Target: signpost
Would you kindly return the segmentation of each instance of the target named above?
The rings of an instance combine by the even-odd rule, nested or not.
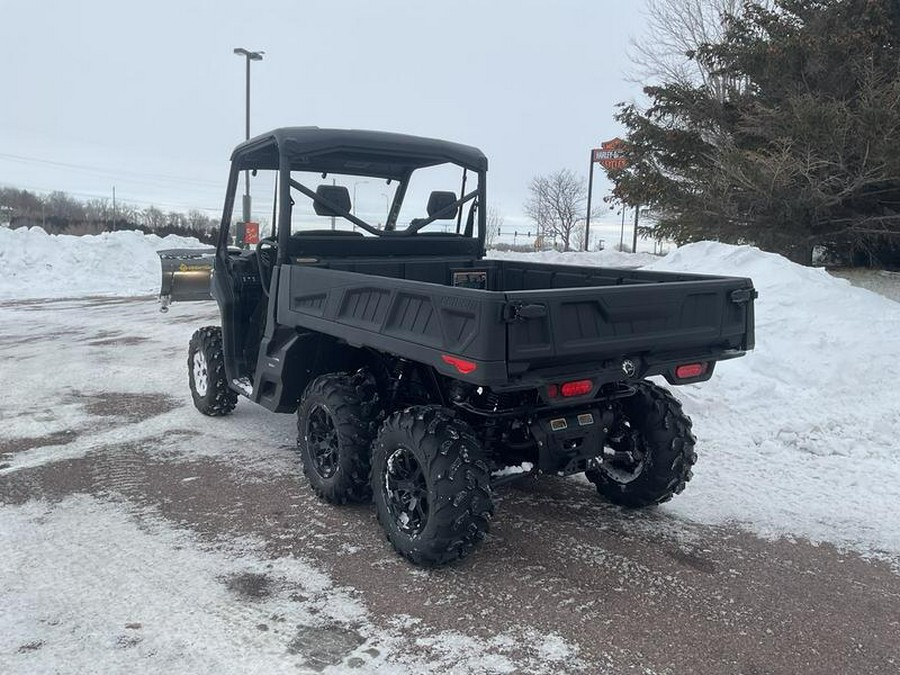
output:
[[[601,143],[601,148],[592,148],[591,153],[589,171],[589,180],[585,229],[584,250],[589,250],[589,238],[593,182],[594,164],[600,164],[605,170],[620,170],[626,168],[627,162],[623,155],[624,141],[617,137]]]
[[[593,172],[595,164],[599,164],[608,171],[619,170],[626,168],[628,162],[624,156],[624,141],[617,137],[601,143],[601,147],[592,149],[589,173],[589,178],[584,250],[588,250],[592,195]],[[636,251],[639,208],[636,205],[632,252]],[[623,203],[623,217],[622,236],[620,242],[624,235],[624,214],[625,206]]]

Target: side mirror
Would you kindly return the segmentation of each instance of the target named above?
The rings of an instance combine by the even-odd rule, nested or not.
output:
[[[351,201],[348,188],[344,186],[319,185],[316,190],[316,194],[329,202],[335,206],[342,209],[346,212],[351,211]],[[323,216],[342,216],[343,214],[336,211],[319,202],[314,200],[313,204],[316,215]]]
[[[450,209],[449,207],[457,201],[456,193],[451,191],[434,191],[430,194],[427,206],[427,213],[429,217],[435,216],[435,214],[439,214],[436,220],[446,220],[456,218],[458,211],[458,207]]]

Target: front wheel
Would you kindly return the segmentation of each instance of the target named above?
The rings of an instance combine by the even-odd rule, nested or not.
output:
[[[235,408],[237,401],[237,394],[228,387],[224,363],[221,328],[216,326],[208,326],[198,329],[193,335],[189,344],[188,363],[189,385],[195,407],[202,413],[209,416],[222,416],[230,414]]]
[[[692,433],[692,421],[682,410],[680,402],[667,390],[645,380],[636,384],[636,393],[620,402],[620,410],[606,440],[606,446],[585,474],[603,497],[618,505],[635,508],[663,503],[682,491],[692,476],[692,468],[697,458],[694,448],[696,439]]]
[[[487,532],[493,508],[489,468],[483,458],[480,445],[468,424],[454,417],[449,411],[437,406],[417,406],[394,414],[383,423],[376,441],[372,461],[372,488],[377,517],[395,550],[416,565],[436,566],[460,559],[471,553]]]

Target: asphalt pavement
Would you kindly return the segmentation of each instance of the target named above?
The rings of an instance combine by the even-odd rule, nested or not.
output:
[[[247,538],[262,542],[269,560],[299,558],[321,571],[365,605],[372,625],[397,625],[396,616],[405,617],[403,633],[384,663],[404,663],[405,654],[444,672],[528,672],[542,669],[541,653],[530,648],[528,638],[559,637],[559,650],[544,640],[547,672],[626,673],[900,673],[900,578],[895,565],[800,539],[763,539],[737,525],[709,526],[674,517],[663,509],[629,512],[603,502],[588,483],[574,478],[526,478],[496,491],[496,513],[488,539],[471,558],[443,569],[421,571],[394,554],[377,523],[371,505],[336,507],[315,499],[295,461],[292,418],[264,412],[243,399],[228,420],[205,419],[191,408],[184,375],[186,338],[195,327],[215,320],[211,307],[194,305],[160,318],[151,301],[94,300],[7,304],[1,307],[0,350],[7,380],[23,366],[32,373],[19,379],[22,395],[1,405],[16,433],[0,437],[0,507],[10,510],[37,501],[58,505],[75,494],[128,505],[135,518],[151,517],[191,531],[197,540],[237,550]],[[329,633],[284,634],[284,654],[312,670],[366,671],[365,660],[353,655],[368,647],[365,636],[342,627]],[[460,634],[484,644],[515,629],[520,640],[502,645],[502,666],[431,660],[429,635]],[[238,601],[249,603],[273,581],[264,574],[233,581]],[[321,661],[305,659],[323,640],[337,646]],[[6,661],[13,671],[28,672],[27,655]],[[54,354],[43,377],[33,371],[43,354]],[[253,647],[252,635],[235,634],[235,638]]]

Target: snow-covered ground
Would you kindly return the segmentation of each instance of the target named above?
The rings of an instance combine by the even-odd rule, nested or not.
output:
[[[732,521],[770,535],[795,535],[851,547],[864,552],[900,555],[900,520],[894,512],[900,500],[900,411],[896,390],[900,375],[900,304],[836,278],[821,269],[806,268],[756,249],[707,242],[681,247],[664,258],[611,251],[580,253],[493,254],[498,257],[584,265],[623,266],[645,265],[646,269],[749,276],[761,294],[756,303],[756,350],[742,359],[721,363],[710,382],[678,388],[677,392],[695,423],[701,455],[691,487],[665,508],[691,519],[711,523]],[[0,229],[0,298],[68,297],[75,295],[152,293],[158,286],[159,264],[155,251],[161,248],[199,246],[195,240],[120,232],[90,237],[48,236],[37,227],[27,231]]]
[[[64,663],[79,672],[129,670],[139,652],[145,670],[238,672],[296,670],[298,661],[284,658],[285,640],[296,639],[302,652],[310,642],[339,640],[334,647],[364,672],[421,672],[427,669],[494,672],[552,670],[577,662],[578,648],[556,634],[536,634],[525,616],[521,628],[490,639],[450,631],[417,637],[423,657],[397,656],[397,644],[414,629],[399,616],[394,627],[377,623],[357,596],[303,558],[271,560],[259,541],[242,541],[236,550],[212,545],[150,513],[138,512],[125,500],[103,500],[76,494],[60,501],[38,500],[0,506],[0,670],[54,672]],[[650,269],[750,276],[761,293],[756,303],[756,351],[741,359],[720,363],[711,382],[676,389],[693,419],[700,458],[687,491],[659,509],[670,521],[656,525],[633,521],[631,526],[666,528],[672,523],[722,525],[767,536],[809,539],[889,560],[896,566],[900,560],[900,413],[896,385],[900,378],[900,303],[754,248],[702,243],[680,248],[664,258],[613,252],[566,254],[506,254],[502,256],[571,264],[646,266]],[[136,303],[124,298],[97,304],[73,300],[21,307],[0,301],[0,374],[10,395],[0,402],[4,423],[1,441],[42,437],[54,439],[0,458],[0,478],[12,478],[32,467],[48,467],[126,442],[148,443],[173,429],[194,429],[198,415],[184,402],[138,422],[96,426],[99,413],[85,414],[86,399],[103,405],[103,394],[166,392],[184,383],[184,345],[194,326],[216,321],[213,305],[178,306],[163,318],[148,299]],[[0,229],[0,299],[153,294],[160,279],[156,249],[199,245],[188,240],[124,233],[78,238]],[[181,456],[216,458],[273,478],[295,472],[290,449],[293,421],[244,404],[239,415],[219,421],[177,444]],[[265,573],[270,589],[249,604],[235,600],[229,579],[251,579]],[[278,631],[286,611],[286,625],[313,625],[310,633],[292,638]],[[58,436],[73,428],[78,434],[62,443]],[[375,563],[386,567],[397,562],[390,556]],[[265,439],[259,443],[238,443],[237,438]]]
[[[694,421],[700,455],[693,482],[683,494],[664,507],[688,519],[710,523],[735,522],[766,535],[793,535],[845,546],[870,554],[900,555],[900,519],[895,516],[900,499],[900,401],[896,395],[900,375],[900,303],[833,277],[823,269],[804,267],[758,249],[703,242],[679,248],[662,259],[637,254],[646,269],[752,277],[760,296],[756,302],[756,350],[742,359],[720,363],[711,381],[677,388],[676,392]],[[599,253],[539,254],[529,257],[576,264],[617,264],[630,254],[603,251]]]

